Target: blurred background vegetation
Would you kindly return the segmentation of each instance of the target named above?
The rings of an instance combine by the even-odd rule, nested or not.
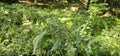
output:
[[[0,48],[0,56],[120,56],[120,9],[119,4],[120,6],[120,0],[0,0]]]

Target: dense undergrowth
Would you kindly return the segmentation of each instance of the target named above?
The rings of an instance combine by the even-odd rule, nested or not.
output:
[[[0,56],[21,56],[19,55],[26,56],[30,56],[34,54],[34,55],[41,56],[120,56],[120,20],[118,17],[114,16],[113,16],[106,18],[100,19],[98,13],[101,9],[100,8],[102,7],[91,5],[89,10],[85,12],[77,12],[67,11],[63,12],[62,9],[58,9],[40,8],[32,6],[27,6],[19,4],[15,4],[9,5],[2,3],[0,3]]]

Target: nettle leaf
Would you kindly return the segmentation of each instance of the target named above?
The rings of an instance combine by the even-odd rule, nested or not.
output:
[[[99,0],[92,0],[89,2],[94,3],[92,2],[97,2]]]
[[[61,40],[59,38],[54,44],[50,51],[53,51],[57,49],[61,42]]]
[[[33,54],[37,53],[36,52],[36,48],[37,49],[39,42],[40,44],[43,38],[47,32],[45,29],[42,33],[34,38],[33,43],[34,48],[33,49]]]

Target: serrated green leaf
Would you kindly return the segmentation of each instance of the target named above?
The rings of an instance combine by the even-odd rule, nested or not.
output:
[[[60,44],[61,40],[59,39],[58,39],[53,46],[50,51],[53,51],[57,49]]]
[[[33,41],[33,45],[34,47],[33,54],[37,53],[36,52],[36,50],[39,42],[40,43],[41,42],[44,36],[47,32],[45,29],[40,35],[36,36],[34,40]]]

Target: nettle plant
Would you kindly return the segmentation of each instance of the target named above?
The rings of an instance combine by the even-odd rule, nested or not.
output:
[[[5,5],[7,4],[0,3],[0,27],[1,32],[0,33],[0,51],[0,55],[6,56],[13,55],[11,56],[18,55],[26,55],[30,56],[30,55],[34,54],[38,56],[80,56],[78,55],[85,56],[93,56],[91,55],[100,56],[119,56],[120,48],[119,49],[120,44],[119,40],[120,30],[119,25],[119,21],[118,17],[114,16],[108,17],[109,18],[100,19],[98,13],[102,10],[103,10],[101,5],[93,4],[91,4],[89,10],[84,12],[74,12],[68,11],[64,12],[63,13],[61,9],[51,9],[47,8],[41,9],[43,8],[38,8],[31,6],[26,6],[19,4]]]
[[[91,5],[89,10],[88,11],[84,13],[79,12],[77,13],[69,12],[65,13],[68,15],[66,16],[58,16],[51,19],[50,18],[45,21],[46,23],[45,22],[46,27],[45,28],[41,33],[40,35],[36,36],[33,42],[34,50],[34,54],[41,55],[56,55],[71,56],[80,55],[85,56],[98,55],[98,56],[119,55],[119,50],[116,50],[116,48],[119,48],[119,42],[112,42],[113,40],[114,36],[109,36],[110,35],[108,34],[112,35],[111,29],[113,29],[115,27],[116,21],[117,18],[113,16],[108,18],[102,19],[99,18],[98,12],[100,12],[101,8],[101,5]],[[117,31],[117,37],[119,37],[119,31]],[[109,39],[108,40],[108,35],[109,37]],[[105,7],[102,8],[105,9]],[[106,33],[106,35],[103,34]],[[111,44],[110,44],[111,42],[113,43]],[[96,7],[99,6],[100,6],[100,7]],[[56,14],[57,16],[57,11]],[[115,45],[116,43],[116,47]],[[114,18],[116,19],[113,19]],[[112,22],[114,23],[111,23]],[[107,33],[108,32],[110,33]],[[50,43],[52,44],[49,44]],[[106,44],[107,43],[109,44]],[[112,47],[113,46],[115,47]]]

